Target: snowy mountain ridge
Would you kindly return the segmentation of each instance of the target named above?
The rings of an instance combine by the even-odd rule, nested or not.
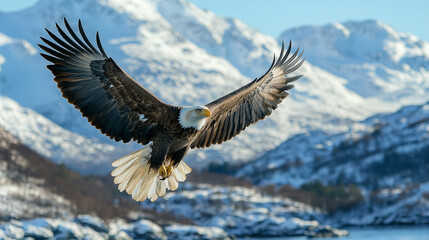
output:
[[[332,135],[321,131],[310,132],[292,137],[260,158],[247,165],[237,174],[241,176],[264,176],[263,178],[251,177],[261,184],[289,184],[298,187],[303,183],[319,180],[325,183],[357,183],[365,189],[373,190],[385,187],[397,187],[396,185],[424,182],[429,180],[424,170],[429,167],[427,160],[429,155],[429,102],[422,105],[406,106],[394,113],[375,115],[355,125],[346,132]]]
[[[346,87],[365,98],[376,98],[387,102],[397,107],[399,102],[410,104],[422,104],[421,100],[426,98],[429,87],[428,79],[429,75],[429,43],[418,39],[415,35],[397,32],[390,26],[379,21],[370,20],[361,22],[350,22],[329,24],[321,27],[308,26],[291,29],[282,33],[280,38],[288,37],[295,41],[300,43],[302,47],[306,49],[306,53],[311,63],[347,80]]]
[[[298,188],[306,184],[312,184],[316,183],[346,186],[350,184],[356,184],[361,190],[364,196],[364,201],[350,209],[344,209],[335,213],[333,220],[339,224],[363,225],[374,224],[429,224],[429,218],[426,214],[429,210],[429,178],[427,174],[429,170],[429,101],[425,104],[406,106],[394,113],[386,114],[378,114],[356,124],[344,133],[332,134],[321,131],[316,131],[294,136],[260,158],[244,166],[236,175],[250,179],[255,183],[262,185],[268,185],[272,184],[276,186],[288,184]]]

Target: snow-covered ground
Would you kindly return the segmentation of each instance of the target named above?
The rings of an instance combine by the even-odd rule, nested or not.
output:
[[[248,129],[230,142],[201,151],[192,151],[187,159],[194,167],[206,165],[211,160],[248,161],[274,147],[292,135],[317,129],[329,132],[338,132],[346,130],[348,125],[378,112],[390,111],[410,102],[421,103],[428,100],[428,56],[427,44],[408,34],[399,33],[387,25],[374,21],[339,24],[323,27],[307,27],[287,31],[277,39],[258,32],[235,19],[222,18],[209,11],[204,11],[184,0],[157,1],[153,0],[137,1],[100,0],[64,1],[41,0],[33,7],[16,13],[0,13],[0,93],[12,98],[22,106],[32,108],[64,128],[90,139],[96,138],[103,143],[111,142],[109,138],[103,136],[94,128],[69,104],[62,98],[49,72],[45,67],[46,63],[38,54],[36,43],[40,43],[39,36],[48,36],[43,31],[44,26],[55,32],[54,21],[60,22],[66,16],[74,27],[79,17],[82,21],[89,37],[94,40],[95,31],[99,30],[106,51],[132,76],[167,103],[178,105],[191,105],[204,104],[224,95],[265,72],[271,62],[272,55],[280,50],[279,41],[292,39],[295,47],[300,46],[306,50],[307,61],[297,73],[306,75],[297,82],[288,99],[267,119]],[[56,154],[55,161],[70,162],[69,151]],[[363,92],[359,88],[370,84],[370,90],[384,92],[380,96]],[[358,41],[357,36],[365,30],[365,41]],[[347,33],[329,34],[339,28]],[[344,49],[338,49],[337,43],[341,43]],[[110,162],[102,156],[99,161]],[[363,52],[354,52],[349,49],[358,49]],[[375,55],[366,56],[373,50]],[[372,78],[377,80],[371,85]]]
[[[106,223],[94,216],[88,215],[81,215],[75,218],[54,219],[48,218],[40,218],[22,221],[13,220],[11,222],[0,225],[0,239],[23,239],[25,238],[40,239],[112,239],[116,240],[141,239],[160,240],[175,239],[231,239],[229,234],[221,229],[214,227],[201,227],[190,225],[168,225],[163,228],[149,220],[143,219],[132,222],[126,222],[121,219],[112,220]]]
[[[202,184],[188,184],[183,185],[180,191],[167,193],[165,197],[153,203],[149,202],[143,202],[142,207],[163,213],[167,213],[187,218],[197,223],[201,226],[213,226],[223,229],[227,232],[236,236],[278,236],[301,235],[327,227],[321,223],[326,220],[326,215],[318,209],[286,198],[274,197],[269,195],[265,195],[256,189],[252,189],[244,187],[225,187]]]
[[[143,208],[147,208],[160,212],[168,212],[179,217],[184,217],[191,220],[195,225],[187,225],[169,222],[159,225],[150,220],[143,218],[133,219],[132,213],[129,220],[115,219],[104,221],[93,215],[81,215],[76,217],[50,218],[39,218],[21,221],[15,220],[0,224],[0,238],[6,238],[19,239],[29,237],[37,239],[137,239],[211,239],[231,239],[235,237],[258,236],[265,236],[314,235],[321,231],[332,236],[347,236],[347,231],[336,229],[321,223],[314,218],[324,218],[324,214],[308,206],[288,199],[283,199],[264,196],[259,192],[253,189],[239,187],[227,188],[215,187],[202,184],[196,185],[187,184],[181,192],[168,193],[165,201],[143,204]]]
[[[336,214],[332,219],[336,224],[355,225],[379,225],[402,224],[429,224],[429,181],[418,184],[380,189],[377,193],[372,196],[363,204],[347,212],[341,212]]]

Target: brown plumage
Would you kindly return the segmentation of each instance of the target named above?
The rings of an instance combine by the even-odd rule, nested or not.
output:
[[[302,53],[298,55],[299,49],[290,57],[291,43],[285,52],[284,43],[278,60],[273,62],[268,71],[261,77],[223,97],[204,106],[188,107],[173,106],[163,102],[139,84],[117,65],[112,58],[108,57],[103,48],[97,31],[96,40],[97,48],[93,46],[86,36],[80,21],[79,26],[80,38],[71,28],[66,19],[63,20],[68,34],[57,25],[57,30],[62,39],[46,29],[53,41],[41,38],[47,46],[39,45],[47,54],[40,54],[53,64],[47,67],[53,74],[64,97],[80,111],[84,117],[104,134],[117,141],[128,142],[132,140],[147,146],[112,163],[116,168],[112,173],[121,191],[126,190],[136,201],[142,201],[148,198],[154,201],[159,196],[164,196],[166,189],[175,190],[179,181],[184,181],[191,170],[182,160],[190,148],[202,148],[227,141],[238,134],[248,126],[268,116],[288,94],[286,91],[294,87],[290,83],[302,76],[284,77],[300,67],[305,60],[301,59]]]

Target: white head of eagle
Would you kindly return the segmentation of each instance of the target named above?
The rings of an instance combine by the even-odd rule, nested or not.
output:
[[[179,121],[180,125],[184,128],[188,128],[192,127],[196,129],[196,130],[200,130],[204,125],[205,124],[207,119],[211,116],[211,112],[210,111],[207,107],[203,106],[194,106],[190,107],[183,107],[180,111],[179,117]]]

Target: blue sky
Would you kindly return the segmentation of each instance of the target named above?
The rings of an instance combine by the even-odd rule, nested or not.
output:
[[[334,22],[342,22],[350,20],[359,20],[374,19],[382,21],[392,26],[397,30],[401,32],[411,33],[424,40],[429,41],[429,0],[361,0],[357,1],[345,0],[302,0],[298,1],[280,0],[268,0],[264,1],[250,0],[189,0],[203,9],[207,9],[221,16],[238,18],[248,25],[264,33],[277,37],[283,30],[304,25],[322,25]],[[34,4],[38,0],[0,0],[0,10],[7,11],[18,10]]]

